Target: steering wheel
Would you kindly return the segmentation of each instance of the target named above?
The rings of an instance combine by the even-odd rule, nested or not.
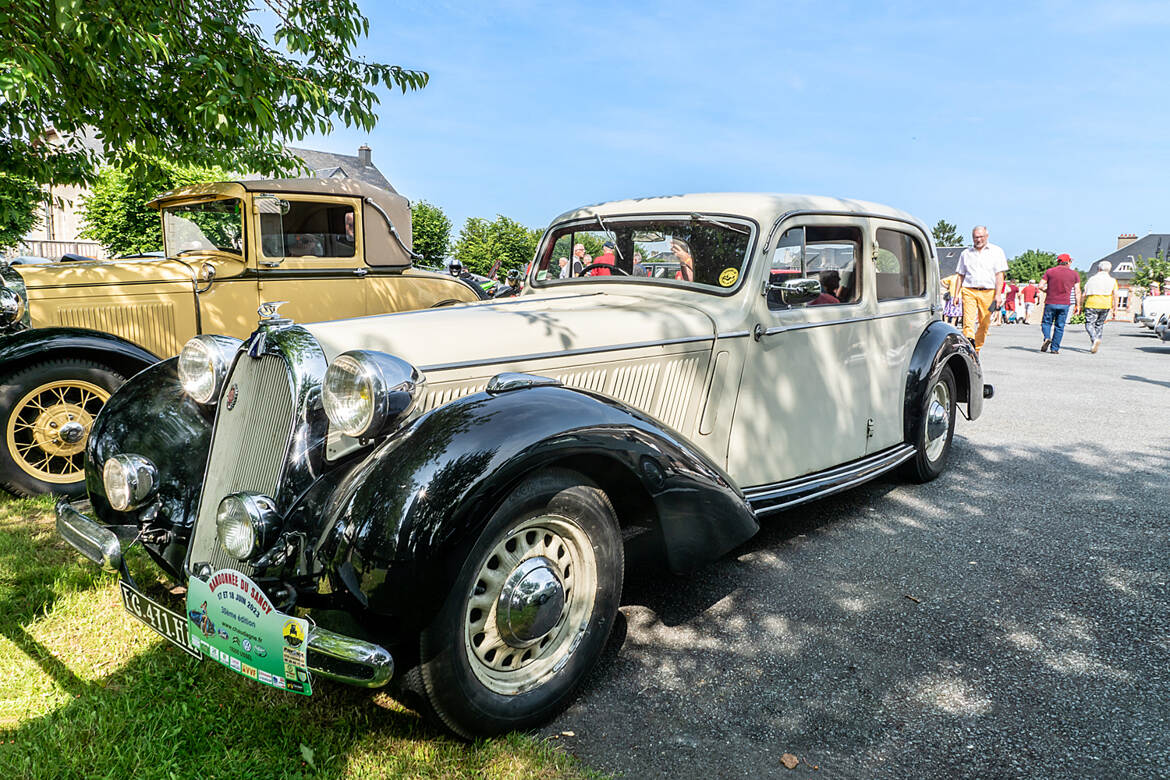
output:
[[[578,275],[580,277],[586,276],[588,272],[596,268],[605,268],[617,273],[628,276],[630,275],[628,272],[621,268],[608,263],[592,262],[582,268]]]

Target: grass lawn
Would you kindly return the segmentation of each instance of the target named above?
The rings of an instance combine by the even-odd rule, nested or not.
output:
[[[554,744],[521,735],[465,744],[436,731],[383,694],[376,695],[323,681],[310,697],[288,694],[254,683],[211,662],[200,663],[174,648],[123,611],[115,579],[84,559],[56,536],[50,500],[16,500],[0,494],[0,778],[293,778],[452,777],[547,778],[595,776]],[[140,584],[152,579],[150,563],[141,555],[130,564]]]

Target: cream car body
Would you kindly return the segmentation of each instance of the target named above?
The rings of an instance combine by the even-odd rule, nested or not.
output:
[[[322,617],[307,639],[308,668],[318,674],[369,687],[392,682],[398,695],[449,729],[469,737],[535,726],[567,704],[603,650],[619,604],[626,550],[654,550],[674,572],[688,573],[756,534],[761,516],[843,489],[904,464],[917,482],[936,478],[946,465],[958,407],[974,419],[988,395],[973,346],[938,316],[938,269],[927,230],[906,214],[873,204],[802,196],[690,195],[610,203],[567,212],[545,233],[520,298],[307,325],[267,317],[245,342],[203,336],[185,346],[178,365],[170,360],[135,377],[110,402],[95,426],[87,453],[93,519],[64,501],[58,505],[58,529],[81,552],[126,576],[121,545],[138,540],[175,580],[245,577],[283,611],[297,608]],[[347,612],[351,634],[340,636],[323,628],[326,614]],[[582,259],[575,276],[557,279],[554,271],[571,252]],[[166,417],[165,439],[141,424]]]

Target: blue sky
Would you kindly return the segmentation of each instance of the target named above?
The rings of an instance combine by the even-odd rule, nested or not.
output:
[[[907,210],[931,226],[943,217],[967,234],[981,222],[1010,257],[1032,247],[1071,254],[1081,268],[1115,248],[1118,233],[1169,232],[1170,104],[1163,95],[1170,72],[1170,2],[1103,3],[626,2],[365,4],[372,31],[362,50],[369,58],[428,71],[432,81],[422,92],[384,95],[378,128],[369,135],[342,128],[326,139],[312,135],[301,144],[351,155],[362,141],[373,147],[374,161],[404,196],[440,205],[459,228],[468,216],[508,216],[537,228],[574,206],[618,198],[700,191],[762,191],[824,194],[876,201]]]

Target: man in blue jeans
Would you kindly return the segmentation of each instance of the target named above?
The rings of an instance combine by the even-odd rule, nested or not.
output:
[[[1045,271],[1040,284],[1041,291],[1045,292],[1045,304],[1041,326],[1044,339],[1040,351],[1058,355],[1070,307],[1074,316],[1078,310],[1077,302],[1080,298],[1080,276],[1076,271],[1070,268],[1071,258],[1068,254],[1060,254],[1057,259],[1057,265]]]

